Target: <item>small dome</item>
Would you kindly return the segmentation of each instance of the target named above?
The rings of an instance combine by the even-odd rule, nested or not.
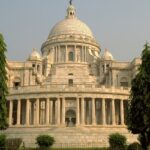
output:
[[[103,55],[102,54],[102,59],[105,60],[114,60],[113,56],[112,55],[107,48],[106,50],[105,48],[105,51]]]
[[[40,55],[36,50],[36,49],[33,48],[33,50],[31,54],[30,55],[28,60],[41,60],[41,56]]]

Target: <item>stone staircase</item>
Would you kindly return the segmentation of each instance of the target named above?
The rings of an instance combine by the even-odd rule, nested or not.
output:
[[[55,143],[53,146],[54,147],[59,147],[59,148],[63,147],[67,148],[72,147],[107,147],[108,145],[108,136],[112,133],[118,132],[124,135],[128,138],[128,143],[130,143],[136,141],[136,136],[129,133],[125,128],[111,127],[110,128],[104,127],[94,127],[96,128],[90,127],[52,127],[48,128],[46,127],[41,128],[10,128],[3,132],[6,133],[7,137],[12,138],[22,138],[24,142],[26,147],[36,147],[36,137],[39,135],[46,134],[50,135],[54,137],[56,142]]]

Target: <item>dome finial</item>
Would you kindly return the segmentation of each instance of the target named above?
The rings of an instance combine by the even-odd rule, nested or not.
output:
[[[67,14],[66,18],[72,19],[76,17],[76,13],[75,8],[72,4],[72,0],[70,0],[69,3],[70,4],[67,9]]]

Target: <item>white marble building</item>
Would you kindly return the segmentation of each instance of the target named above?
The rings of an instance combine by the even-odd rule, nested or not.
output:
[[[101,49],[89,27],[76,17],[76,11],[73,5],[69,5],[67,9],[67,14],[64,20],[57,23],[51,30],[46,41],[42,44],[41,51],[41,56],[34,48],[28,59],[24,62],[20,62],[8,61],[8,78],[9,94],[7,103],[8,109],[9,126],[13,129],[33,128],[54,128],[64,128],[64,130],[69,127],[80,128],[92,128],[100,130],[103,129],[112,130],[113,128],[119,131],[126,129],[125,121],[130,90],[131,80],[135,76],[138,67],[141,62],[140,58],[136,58],[131,62],[120,62],[114,59],[112,55],[108,49],[105,49],[104,54],[101,53]]]

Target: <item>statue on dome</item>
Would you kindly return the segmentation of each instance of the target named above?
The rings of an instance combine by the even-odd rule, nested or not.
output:
[[[70,5],[72,5],[72,0],[69,1]]]

